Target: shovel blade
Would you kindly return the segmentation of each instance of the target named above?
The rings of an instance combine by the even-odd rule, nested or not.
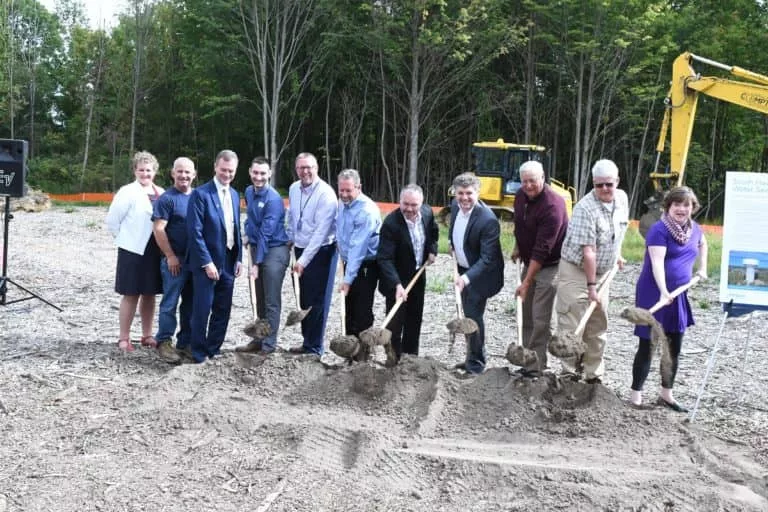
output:
[[[305,318],[312,308],[311,307],[303,310],[295,310],[290,312],[286,320],[286,327],[294,325],[300,323]]]
[[[271,333],[271,328],[269,324],[266,320],[258,319],[253,321],[246,325],[243,329],[244,334],[250,337],[255,341],[260,341],[268,337]]]
[[[506,354],[506,358],[511,364],[525,368],[532,367],[538,363],[538,356],[536,352],[518,345],[514,342],[509,344]]]

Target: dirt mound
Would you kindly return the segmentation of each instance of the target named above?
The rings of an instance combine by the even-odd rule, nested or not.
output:
[[[285,400],[292,403],[324,404],[332,407],[345,406],[366,414],[392,415],[398,421],[415,427],[426,414],[435,396],[440,376],[440,364],[434,360],[411,357],[405,354],[399,364],[392,368],[386,368],[375,362],[364,362],[329,370],[304,381],[301,385],[294,388],[285,395]]]
[[[625,403],[637,341],[618,312],[633,301],[638,265],[624,267],[628,277],[613,282],[604,385],[589,385],[546,376],[532,381],[510,372],[505,355],[514,318],[509,309],[515,289],[507,286],[489,302],[485,323],[489,370],[474,379],[444,369],[464,359],[463,349],[449,353],[444,324],[454,316],[454,290],[428,286],[420,348],[423,358],[405,357],[397,368],[384,368],[384,350],[377,347],[373,362],[349,364],[329,351],[321,357],[287,355],[283,350],[301,343],[300,329],[279,329],[277,353],[268,357],[232,351],[250,341],[241,329],[253,319],[245,279],[236,282],[231,323],[221,356],[200,365],[168,366],[149,348],[122,355],[117,350],[119,297],[113,292],[115,250],[103,224],[105,208],[53,208],[40,214],[17,213],[11,225],[9,260],[14,278],[64,308],[60,314],[34,300],[7,305],[0,316],[0,461],[0,510],[178,510],[191,511],[441,510],[492,511],[525,510],[768,511],[768,484],[765,397],[767,378],[759,363],[766,358],[768,315],[744,321],[729,320],[728,339],[721,342],[718,363],[694,425],[685,424],[683,415],[652,405],[636,410]],[[720,321],[716,284],[704,284],[691,292],[697,325],[688,331],[675,390],[677,399],[690,407]],[[442,254],[429,269],[429,280],[450,282],[452,259]],[[653,369],[643,398],[654,404],[659,372]],[[283,304],[294,304],[290,279],[285,279]],[[384,314],[383,298],[377,294],[375,308],[379,321]],[[339,334],[339,326],[329,325],[328,340]],[[747,353],[740,332],[753,341]],[[11,286],[9,299],[23,294]],[[131,334],[138,338],[138,319]]]

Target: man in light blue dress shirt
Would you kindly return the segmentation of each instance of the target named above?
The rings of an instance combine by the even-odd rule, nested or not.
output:
[[[372,326],[374,320],[373,305],[379,274],[376,256],[379,243],[379,233],[381,225],[381,215],[378,207],[371,199],[361,192],[361,184],[359,172],[350,168],[339,173],[337,185],[339,202],[336,224],[336,235],[339,252],[344,268],[344,274],[339,291],[346,296],[345,305],[345,322],[347,334],[357,336],[362,331]]]
[[[324,348],[323,339],[332,295],[337,256],[335,240],[335,222],[337,211],[337,199],[333,188],[318,176],[318,167],[316,157],[310,153],[300,153],[295,160],[295,169],[299,179],[289,187],[288,235],[293,244],[293,250],[297,260],[291,270],[299,275],[301,309],[311,308],[302,322],[303,345],[289,349],[290,353],[322,355]]]

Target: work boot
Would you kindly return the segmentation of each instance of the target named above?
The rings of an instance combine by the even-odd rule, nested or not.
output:
[[[241,353],[257,353],[262,351],[262,341],[253,340],[244,346],[235,347],[235,351]]]
[[[158,354],[161,359],[167,363],[172,364],[181,364],[181,358],[177,353],[175,348],[170,340],[165,340],[160,342],[157,348]]]
[[[193,364],[197,363],[194,357],[190,348],[188,346],[183,348],[176,348],[176,353],[179,358],[179,362],[182,364]]]

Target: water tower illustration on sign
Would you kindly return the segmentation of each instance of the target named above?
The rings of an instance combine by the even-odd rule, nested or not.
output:
[[[755,258],[745,258],[741,261],[745,268],[745,283],[748,285],[753,285],[755,280],[755,276],[756,270],[759,264],[759,260]]]

